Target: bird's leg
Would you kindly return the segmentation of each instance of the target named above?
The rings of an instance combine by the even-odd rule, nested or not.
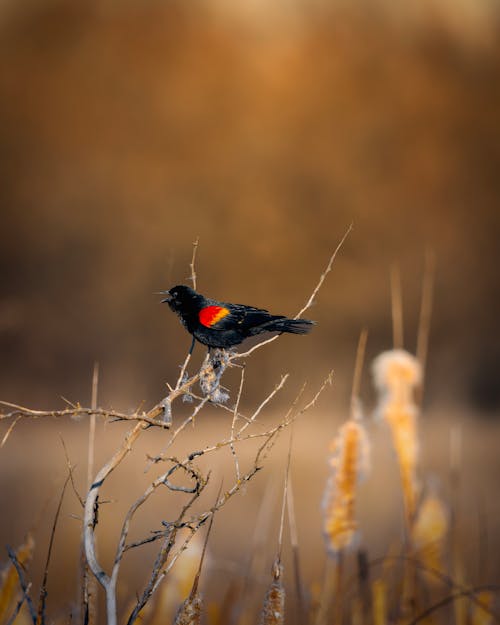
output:
[[[195,343],[195,337],[193,336],[191,345],[189,350],[188,355],[191,356],[194,349]]]

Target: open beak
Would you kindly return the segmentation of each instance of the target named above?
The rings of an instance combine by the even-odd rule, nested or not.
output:
[[[170,303],[168,302],[172,301],[172,297],[169,293],[168,291],[161,291],[159,292],[155,292],[155,294],[161,295],[165,295],[166,293],[167,297],[161,301],[160,303]]]

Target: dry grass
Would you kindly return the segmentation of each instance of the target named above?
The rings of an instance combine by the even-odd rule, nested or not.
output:
[[[399,468],[399,488],[370,500],[388,506],[399,520],[385,556],[372,558],[364,541],[358,508],[370,487],[369,456],[372,445],[368,418],[361,419],[359,392],[366,333],[361,334],[348,420],[341,425],[332,443],[323,509],[325,575],[311,584],[301,569],[302,556],[311,559],[311,537],[302,532],[297,512],[303,505],[304,487],[298,496],[291,483],[294,455],[291,437],[286,464],[277,546],[273,550],[269,519],[279,516],[271,499],[262,499],[252,544],[247,528],[244,543],[250,551],[248,563],[216,578],[224,581],[224,593],[213,601],[203,596],[202,574],[217,567],[217,553],[206,554],[213,522],[217,522],[229,502],[240,501],[256,474],[267,466],[280,434],[313,406],[332,378],[328,376],[315,393],[301,389],[288,409],[270,424],[268,407],[289,379],[285,374],[250,413],[241,409],[245,385],[245,368],[233,389],[222,388],[227,372],[256,349],[239,355],[219,353],[205,359],[199,372],[189,375],[190,357],[185,360],[178,379],[165,398],[150,410],[123,413],[97,408],[97,374],[93,380],[94,398],[90,409],[75,405],[62,411],[31,411],[18,405],[1,417],[7,424],[2,446],[13,445],[18,421],[72,415],[102,417],[108,422],[122,421],[135,423],[112,454],[103,461],[88,453],[88,462],[99,466],[84,498],[78,494],[76,472],[65,446],[67,476],[54,520],[38,594],[35,590],[37,576],[28,568],[35,544],[30,536],[15,552],[11,550],[0,584],[0,624],[63,623],[69,618],[83,624],[102,622],[153,625],[160,623],[225,625],[268,624],[403,625],[487,625],[500,622],[497,604],[499,589],[484,572],[476,585],[466,563],[470,556],[460,539],[460,516],[456,498],[461,479],[460,451],[453,435],[452,484],[456,491],[448,501],[429,480],[419,447],[419,406],[414,395],[422,379],[422,368],[417,358],[399,348],[377,356],[373,366],[375,386],[379,395],[377,411],[388,428],[378,434],[392,441]],[[99,582],[106,607],[90,599],[95,593],[88,576],[83,574],[74,604],[48,608],[46,600],[53,542],[67,517],[59,518],[65,489],[70,484],[83,511],[80,519],[87,570]],[[125,459],[138,453],[140,442],[153,427],[161,436],[161,450],[148,454],[142,463],[146,481],[127,479],[128,499],[119,519],[116,544],[103,547],[96,537],[110,514],[104,492],[112,474],[122,474]],[[132,592],[121,573],[121,564],[139,552],[147,572],[140,591]],[[210,442],[197,417],[209,407],[221,413],[224,437],[219,423]],[[148,516],[148,531],[135,531],[137,518],[153,498],[162,499],[161,516]],[[259,549],[274,553],[269,581]],[[214,481],[222,485],[215,499],[206,498]],[[88,449],[95,443],[92,423]],[[199,531],[209,524],[204,543]],[[362,491],[359,486],[361,476],[368,477]],[[225,453],[225,465],[218,460]]]

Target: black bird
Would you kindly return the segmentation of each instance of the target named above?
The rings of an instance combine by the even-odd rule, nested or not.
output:
[[[179,316],[182,323],[187,330],[193,337],[190,354],[194,347],[195,339],[209,348],[227,349],[239,344],[247,338],[265,332],[274,332],[298,334],[305,334],[310,331],[315,322],[304,319],[293,319],[280,315],[272,315],[267,310],[245,305],[221,302],[207,298],[186,285],[178,285],[163,293],[169,296],[161,302],[167,303],[171,309]]]

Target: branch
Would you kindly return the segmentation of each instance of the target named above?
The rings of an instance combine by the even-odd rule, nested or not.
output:
[[[37,614],[34,607],[33,603],[29,595],[29,586],[25,580],[23,571],[22,566],[17,559],[16,555],[10,546],[6,547],[9,557],[13,564],[16,570],[21,588],[25,597],[33,624],[36,625],[37,619]]]
[[[335,259],[342,246],[353,228],[353,224],[351,223],[337,246],[331,256],[324,271],[321,275],[317,284],[306,303],[294,317],[296,319],[300,318],[312,305],[316,296],[321,288],[328,274],[331,270]],[[280,335],[278,334],[255,345],[247,351],[243,353],[235,353],[231,358],[231,360],[243,358],[248,356],[256,350],[277,339]]]
[[[100,565],[97,559],[95,540],[95,528],[98,522],[98,498],[100,489],[105,480],[110,474],[122,461],[131,450],[133,444],[147,426],[144,421],[139,421],[132,430],[128,432],[121,447],[107,463],[99,471],[90,489],[86,499],[84,513],[84,544],[87,561],[92,572],[104,589],[106,593],[107,619],[107,625],[116,625],[117,621],[116,600],[116,580],[111,578]]]
[[[0,421],[12,418],[60,418],[68,416],[72,417],[91,416],[93,415],[119,421],[136,421],[163,428],[168,428],[167,424],[152,417],[153,414],[158,413],[158,406],[156,406],[148,412],[144,412],[140,414],[130,414],[99,408],[94,409],[80,406],[58,410],[50,410],[44,411],[32,409],[8,402],[0,400],[0,404],[15,409],[7,413],[0,413]]]

